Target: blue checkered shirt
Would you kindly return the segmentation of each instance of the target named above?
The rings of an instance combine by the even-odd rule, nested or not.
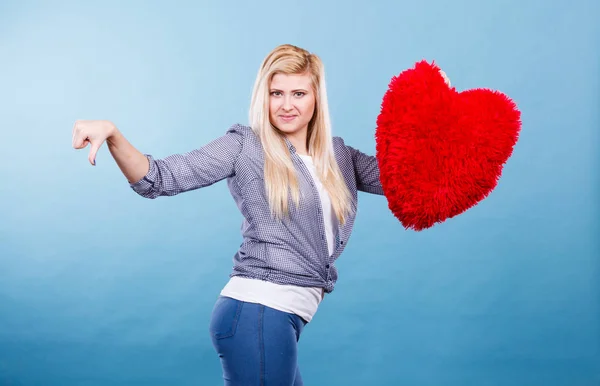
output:
[[[276,283],[323,288],[328,294],[333,290],[338,277],[334,263],[346,247],[356,216],[349,216],[344,226],[335,223],[334,232],[335,243],[333,255],[329,255],[319,195],[309,171],[290,142],[286,140],[293,162],[296,167],[301,195],[300,205],[297,209],[290,199],[289,217],[281,221],[272,218],[264,188],[263,166],[264,158],[261,143],[250,127],[235,124],[224,135],[199,148],[184,154],[174,154],[162,159],[156,159],[146,153],[150,166],[148,173],[140,181],[130,184],[133,190],[143,197],[154,199],[159,196],[170,196],[208,186],[227,178],[228,188],[244,218],[242,228],[243,241],[233,258],[233,271],[231,275],[265,280]],[[383,195],[376,157],[367,155],[345,144],[341,137],[333,137],[333,145],[336,159],[352,196],[352,206],[355,213],[357,204],[357,191]]]

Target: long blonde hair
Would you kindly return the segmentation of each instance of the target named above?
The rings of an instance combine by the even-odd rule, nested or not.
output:
[[[295,169],[283,135],[272,125],[269,115],[269,88],[274,74],[309,74],[315,96],[315,112],[308,125],[307,142],[308,154],[312,156],[317,174],[330,197],[333,210],[340,224],[344,224],[347,215],[352,212],[351,196],[334,156],[330,118],[329,113],[323,63],[318,56],[296,46],[285,44],[277,47],[267,55],[263,61],[254,84],[249,114],[250,126],[260,139],[264,152],[264,176],[266,192],[272,215],[280,219],[289,214],[288,201],[290,192],[297,208],[300,200],[300,193]]]

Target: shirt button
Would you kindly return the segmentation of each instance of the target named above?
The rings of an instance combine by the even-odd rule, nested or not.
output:
[[[326,268],[328,268],[329,270],[330,266],[329,263],[328,265],[327,263]]]

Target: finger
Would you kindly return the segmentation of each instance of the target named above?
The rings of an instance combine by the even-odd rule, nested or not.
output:
[[[84,133],[79,132],[75,134],[73,141],[73,147],[76,149],[81,149],[85,148],[90,141]]]
[[[72,146],[75,148],[76,139],[77,125],[78,124],[76,120],[75,122],[72,129]]]
[[[449,86],[451,85],[450,81],[446,73],[442,70],[440,70],[440,72],[446,84]]]
[[[95,141],[97,142],[91,143],[91,147],[88,159],[91,164],[95,166],[96,164],[96,156],[99,149],[101,145],[101,142],[99,141]]]
[[[87,137],[84,133],[81,127],[79,122],[75,122],[74,127],[73,125],[72,144],[73,148],[77,149],[81,149],[85,147],[89,141]]]

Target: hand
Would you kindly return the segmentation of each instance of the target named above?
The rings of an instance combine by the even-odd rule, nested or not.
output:
[[[448,77],[445,72],[440,69],[439,71],[449,88],[450,86],[451,88],[451,83]]]
[[[73,126],[72,143],[73,148],[78,149],[84,149],[89,143],[91,146],[88,157],[89,162],[94,166],[97,152],[103,143],[116,132],[117,128],[112,122],[104,120],[77,120]]]

